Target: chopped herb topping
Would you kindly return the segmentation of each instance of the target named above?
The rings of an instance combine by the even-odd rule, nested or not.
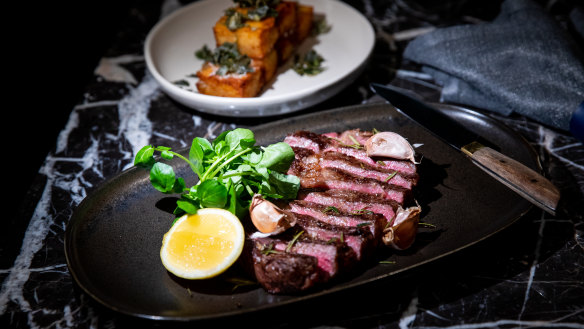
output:
[[[356,227],[361,227],[368,226],[372,224],[371,222],[362,222],[364,223],[357,224]]]
[[[228,8],[225,12],[226,19],[225,24],[229,30],[234,31],[244,26],[244,22],[245,18],[243,14],[237,11],[233,8]]]
[[[424,222],[419,222],[418,224],[421,226],[434,228],[437,227],[433,224],[428,223]]]
[[[242,74],[255,71],[250,65],[252,60],[246,55],[240,54],[235,44],[226,42],[212,51],[205,45],[195,53],[196,57],[200,59],[218,66],[220,66],[216,73],[218,75],[223,75],[231,73]]]
[[[300,75],[306,75],[313,76],[318,74],[324,71],[324,68],[322,66],[322,62],[324,62],[324,58],[315,51],[310,49],[304,56],[297,54],[294,61],[293,70]]]
[[[276,0],[269,1],[263,0],[242,0],[233,2],[238,3],[240,8],[251,8],[245,13],[238,11],[234,8],[228,8],[225,12],[226,19],[225,24],[229,30],[234,31],[244,26],[246,21],[250,20],[255,21],[260,21],[268,17],[276,17],[278,13],[274,8],[280,1]]]
[[[323,18],[318,19],[313,22],[313,27],[311,31],[312,36],[316,36],[322,34],[328,33],[331,29],[332,28],[327,22],[325,17],[321,17]]]
[[[286,250],[286,252],[289,252],[293,246],[300,236],[301,235],[305,232],[303,231],[299,231],[288,244]]]
[[[256,21],[260,21],[268,17],[275,17],[278,15],[277,11],[270,7],[266,5],[264,5],[248,11],[246,17],[246,19]]]
[[[175,81],[172,83],[178,86],[189,86],[189,82],[186,80],[183,79]]]

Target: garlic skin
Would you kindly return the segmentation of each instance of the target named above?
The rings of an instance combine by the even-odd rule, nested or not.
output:
[[[403,160],[409,160],[415,163],[415,159],[414,157],[415,153],[414,149],[411,145],[405,138],[398,134],[393,132],[380,132],[369,138],[365,143],[365,148],[368,156],[386,157]]]
[[[296,224],[296,217],[290,212],[280,208],[271,202],[266,200],[259,194],[255,194],[252,199],[249,211],[252,222],[257,229],[262,233],[269,235],[277,234],[282,232]]]
[[[400,206],[397,211],[393,226],[385,229],[382,239],[385,245],[397,250],[404,250],[410,247],[413,243],[416,237],[419,220],[419,216],[422,208],[418,205],[404,209]]]

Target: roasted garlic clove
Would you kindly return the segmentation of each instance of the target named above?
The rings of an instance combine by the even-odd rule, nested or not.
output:
[[[296,219],[293,213],[280,208],[271,202],[266,200],[259,194],[255,194],[252,199],[249,211],[251,219],[255,227],[261,232],[267,234],[278,234],[295,225]]]
[[[414,157],[415,153],[414,149],[411,145],[405,138],[398,134],[393,132],[380,132],[369,138],[365,143],[366,152],[368,156],[388,157],[396,159],[406,160],[407,159],[413,162],[416,162]]]
[[[419,216],[422,208],[418,205],[418,206],[409,207],[405,209],[399,207],[396,213],[393,226],[385,229],[382,239],[384,244],[398,250],[403,250],[409,248],[414,242],[419,221]]]

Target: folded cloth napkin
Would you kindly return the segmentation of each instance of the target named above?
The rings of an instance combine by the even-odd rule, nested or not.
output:
[[[552,127],[567,131],[570,129],[570,119],[584,98],[584,69],[583,58],[574,39],[552,18],[537,4],[528,0],[507,0],[502,3],[501,10],[496,19],[491,22],[474,25],[462,25],[438,29],[412,40],[407,46],[404,52],[404,58],[423,65],[422,69],[432,75],[435,81],[443,87],[441,96],[443,101],[476,107],[507,115],[515,112]]]

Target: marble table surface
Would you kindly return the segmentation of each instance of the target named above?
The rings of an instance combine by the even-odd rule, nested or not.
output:
[[[185,148],[195,136],[214,137],[228,129],[255,126],[288,116],[253,119],[217,117],[184,107],[166,96],[146,68],[143,53],[143,45],[147,33],[158,20],[185,4],[167,0],[135,3],[85,89],[82,100],[74,107],[32,185],[17,219],[19,224],[8,227],[0,244],[3,249],[17,251],[3,258],[0,264],[0,328],[73,328],[168,327],[172,324],[133,318],[119,314],[100,305],[76,287],[65,260],[63,240],[67,224],[79,203],[105,181],[131,166],[137,150],[147,144]],[[527,118],[494,116],[524,137],[538,154],[545,173],[562,192],[563,201],[556,217],[534,208],[507,229],[480,243],[394,280],[383,280],[355,289],[261,314],[251,314],[232,319],[173,325],[195,327],[215,327],[241,325],[271,328],[507,328],[534,327],[559,328],[584,328],[584,145],[569,135],[543,126]],[[380,3],[367,0],[347,1],[369,18],[377,34],[377,42],[373,56],[364,73],[337,96],[294,115],[320,111],[349,105],[384,102],[367,88],[370,82],[389,83],[413,90],[429,101],[439,101],[439,88],[411,66],[401,60],[400,52],[410,39],[435,27],[459,23],[478,23],[493,12],[476,10],[464,11],[454,5],[432,9],[398,0]]]

